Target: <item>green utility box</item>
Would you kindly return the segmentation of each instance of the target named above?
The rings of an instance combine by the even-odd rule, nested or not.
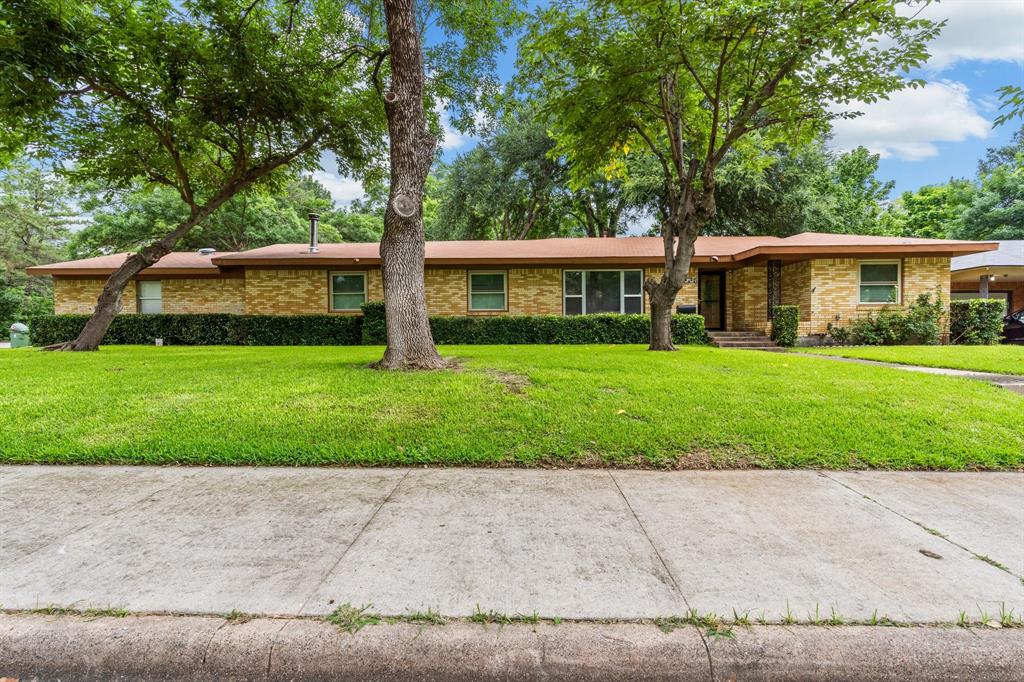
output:
[[[27,326],[21,323],[14,323],[10,328],[10,344],[11,348],[20,348],[30,346],[31,342],[30,341],[29,330]]]

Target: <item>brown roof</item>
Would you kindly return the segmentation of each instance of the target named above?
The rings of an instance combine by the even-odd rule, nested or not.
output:
[[[635,237],[631,238],[561,238],[530,240],[486,241],[427,241],[425,255],[427,263],[435,265],[458,264],[488,264],[577,263],[591,261],[606,263],[661,263],[664,258],[661,237]],[[375,243],[320,244],[319,253],[309,254],[307,244],[279,244],[213,258],[217,265],[292,265],[318,263],[331,264],[373,264],[379,262],[379,244]],[[782,241],[774,237],[702,237],[697,240],[696,257],[705,259],[730,254],[762,244]]]
[[[661,237],[631,237],[627,238],[567,238],[507,241],[439,241],[426,243],[426,261],[428,265],[513,265],[660,264],[664,260]],[[802,233],[788,238],[766,237],[701,237],[697,239],[694,263],[719,262],[723,264],[774,257],[788,259],[850,255],[864,256],[901,254],[954,256],[993,250],[998,247],[997,243],[814,233]],[[215,273],[218,269],[239,266],[330,266],[373,265],[379,263],[379,244],[374,243],[321,244],[319,253],[310,254],[306,244],[279,244],[236,253],[216,253],[211,257],[193,253],[172,253],[147,270],[151,274]],[[29,268],[31,274],[78,275],[108,273],[122,263],[127,254],[107,256]]]
[[[111,273],[125,261],[130,253],[119,253],[108,255],[30,267],[27,272],[34,275],[106,275]],[[144,270],[156,274],[178,275],[191,274],[217,274],[221,270],[212,262],[211,257],[233,254],[235,252],[218,252],[211,255],[205,255],[194,252],[172,252],[163,257],[157,263]]]

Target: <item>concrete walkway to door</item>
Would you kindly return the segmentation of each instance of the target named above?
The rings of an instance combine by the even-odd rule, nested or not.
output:
[[[688,613],[749,614],[751,621],[824,618],[833,613],[851,621],[885,616],[900,622],[952,622],[961,611],[1024,614],[1024,474],[771,471],[665,472],[588,470],[335,469],[0,466],[0,541],[5,562],[0,575],[0,603],[7,611],[52,606],[188,613],[326,614],[343,604],[371,604],[374,612],[392,616],[432,610],[448,616],[468,616],[478,610],[566,619],[644,619]]]

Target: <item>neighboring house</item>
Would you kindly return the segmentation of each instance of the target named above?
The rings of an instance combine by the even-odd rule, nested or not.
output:
[[[952,259],[952,298],[957,299],[986,298],[999,298],[1006,301],[1007,313],[1024,310],[1024,240],[999,241],[997,250],[956,257]]]
[[[950,299],[950,258],[997,248],[994,243],[809,233],[787,237],[700,237],[689,275],[676,300],[679,311],[701,313],[709,330],[766,331],[770,325],[769,312],[777,304],[799,305],[801,335],[824,334],[831,323],[848,320],[891,305],[908,305],[921,293],[939,291],[946,300]],[[429,242],[426,246],[425,284],[428,309],[432,315],[566,315],[596,313],[645,313],[642,280],[663,274],[663,245],[660,237]],[[358,314],[362,302],[383,299],[378,244],[372,243],[321,244],[317,250],[302,244],[275,245],[238,253],[172,253],[141,273],[125,291],[122,311],[146,313]],[[53,275],[56,313],[90,313],[107,277],[127,256],[119,254],[30,268],[31,275]]]

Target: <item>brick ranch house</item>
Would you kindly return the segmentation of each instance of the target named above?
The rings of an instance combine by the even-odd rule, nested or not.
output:
[[[995,243],[810,233],[787,237],[700,237],[686,283],[677,296],[678,311],[701,313],[709,330],[765,332],[770,326],[769,311],[773,304],[794,304],[800,307],[800,335],[807,337],[826,334],[828,327],[891,305],[906,306],[921,293],[939,291],[948,302],[951,288],[950,258],[997,249]],[[425,280],[428,310],[433,315],[568,315],[594,313],[645,313],[642,279],[663,273],[663,245],[660,237],[610,238],[427,242]],[[321,245],[281,244],[240,252],[173,252],[142,272],[124,293],[123,313],[358,314],[361,303],[383,299],[377,243],[342,243]],[[127,255],[117,254],[29,268],[29,274],[54,276],[55,313],[91,313],[106,278]]]

